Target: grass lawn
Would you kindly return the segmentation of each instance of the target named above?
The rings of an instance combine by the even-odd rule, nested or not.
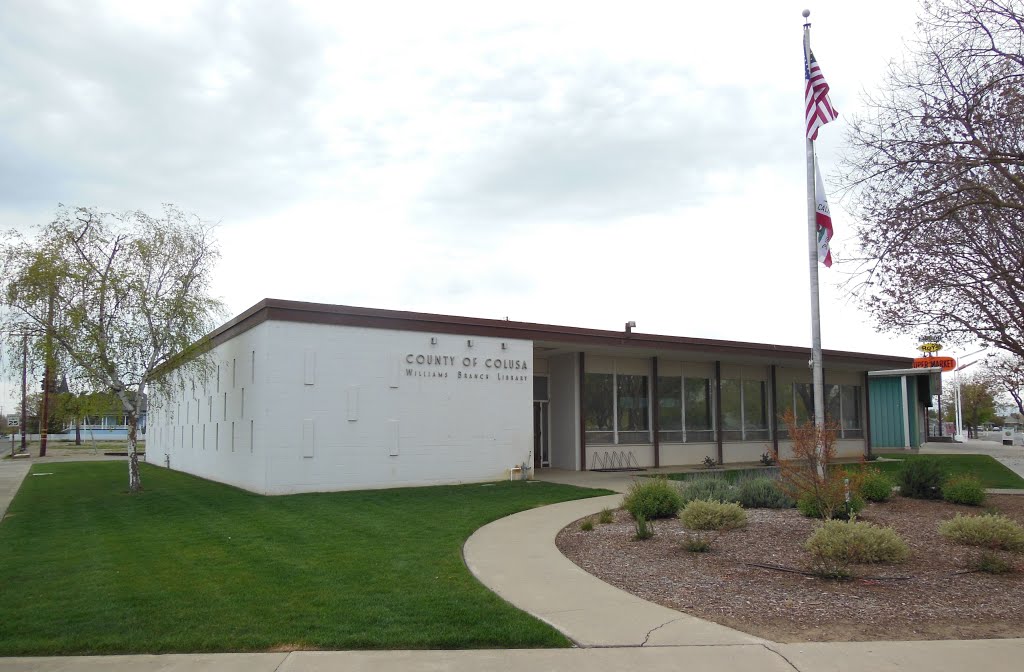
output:
[[[938,454],[934,455],[884,455],[884,457],[903,461],[875,461],[870,464],[877,467],[885,473],[895,476],[905,462],[929,458],[939,461],[947,475],[973,474],[980,478],[985,488],[1015,488],[1024,489],[1024,479],[991,456],[972,454]]]
[[[510,513],[545,504],[611,493],[553,484],[523,482],[266,497],[168,470],[141,464],[144,494],[126,494],[126,465],[122,462],[35,464],[31,472],[53,472],[47,476],[28,476],[0,526],[0,611],[4,624],[0,655],[263,650],[278,648],[369,649],[399,648],[560,647],[570,643],[554,629],[504,602],[471,577],[460,552],[465,539],[480,526]]]
[[[900,461],[876,461],[867,463],[894,477],[906,461],[930,458],[940,462],[946,474],[950,476],[967,473],[979,476],[985,488],[1013,488],[1024,489],[1024,479],[991,456],[974,454],[894,455],[887,453],[886,458]],[[743,478],[777,474],[777,469],[744,467],[735,469],[698,471],[666,474],[669,479],[681,481],[696,478],[719,477],[733,483]],[[858,465],[836,465],[836,468],[856,469]]]

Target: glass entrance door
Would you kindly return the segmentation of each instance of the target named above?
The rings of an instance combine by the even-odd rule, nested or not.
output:
[[[534,411],[534,467],[539,468],[550,467],[550,453],[548,433],[548,401],[534,401],[533,407]]]

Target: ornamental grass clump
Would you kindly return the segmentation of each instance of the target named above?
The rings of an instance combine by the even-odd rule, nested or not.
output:
[[[603,524],[609,524],[613,522],[614,518],[612,509],[606,507],[601,510],[598,516],[598,523]]]
[[[1002,550],[1016,552],[1024,552],[1024,528],[1007,516],[999,514],[987,514],[976,516],[963,516],[959,514],[952,519],[939,524],[939,534],[951,541],[964,545],[981,547],[993,550]]]
[[[910,554],[909,547],[892,528],[878,526],[867,522],[827,520],[808,539],[804,547],[812,556],[812,570],[822,576],[844,578],[850,575],[849,565],[867,563],[900,563],[906,561]]]
[[[894,484],[889,477],[876,468],[867,468],[864,469],[860,487],[860,494],[866,501],[875,502],[885,502],[890,500],[892,496]]]
[[[765,477],[759,477],[741,481],[737,486],[739,503],[744,508],[766,508],[773,509],[792,508],[794,504],[793,500],[782,491],[777,480]]]
[[[945,479],[941,465],[937,460],[930,458],[907,460],[897,476],[897,482],[902,496],[921,499],[938,499],[942,497],[942,484]]]
[[[942,497],[950,503],[974,506],[979,506],[984,502],[986,494],[984,486],[979,478],[971,474],[961,474],[950,478],[942,486]]]
[[[677,487],[671,482],[664,478],[654,478],[634,482],[623,499],[622,506],[635,519],[643,518],[647,521],[662,518],[672,518],[676,516],[684,503]]]
[[[682,482],[680,489],[681,498],[684,505],[694,501],[739,502],[739,496],[738,489],[721,477],[699,477]]]

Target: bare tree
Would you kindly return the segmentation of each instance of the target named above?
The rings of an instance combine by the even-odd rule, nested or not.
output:
[[[851,286],[880,328],[959,341],[979,341],[1024,357],[1024,36],[1024,14],[1018,0],[924,0],[916,37],[906,61],[892,65],[880,92],[867,98],[868,112],[852,121],[841,176],[852,212],[862,223],[857,232],[861,251]]]
[[[1024,358],[1007,355],[998,355],[989,358],[986,362],[984,372],[985,376],[999,392],[1004,392],[1010,395],[1016,404],[1020,414],[1024,417]]]
[[[3,269],[4,298],[12,309],[7,326],[12,329],[33,325],[36,333],[49,335],[62,368],[92,390],[108,390],[117,396],[128,419],[129,485],[132,492],[141,490],[137,451],[138,417],[150,387],[167,384],[159,375],[160,365],[174,357],[186,367],[206,367],[203,338],[212,328],[214,317],[223,312],[219,301],[209,296],[209,282],[217,252],[208,227],[197,218],[167,204],[161,217],[152,217],[143,212],[108,213],[89,208],[59,208],[56,217],[31,240],[9,231],[0,252]]]

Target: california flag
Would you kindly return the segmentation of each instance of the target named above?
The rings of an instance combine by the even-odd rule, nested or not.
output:
[[[816,228],[818,260],[827,267],[831,267],[832,259],[829,246],[829,242],[833,235],[833,230],[831,217],[821,174],[815,153],[814,159],[816,210]]]

